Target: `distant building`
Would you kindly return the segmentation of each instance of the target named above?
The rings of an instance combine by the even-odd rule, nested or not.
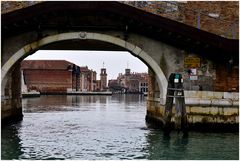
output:
[[[80,67],[75,64],[69,62],[64,60],[24,60],[22,63],[22,69],[24,84],[22,85],[26,85],[28,92],[33,90],[38,91],[41,93],[57,93],[57,94],[70,92],[73,91],[81,91],[85,92],[92,91],[97,91],[97,82],[96,77],[97,73],[94,71],[87,68],[89,67]]]
[[[139,81],[139,91],[144,94],[148,93],[148,80],[143,80]]]
[[[123,93],[124,91],[124,87],[120,85],[118,80],[116,79],[111,79],[113,80],[109,80],[108,85],[109,90],[116,93]]]
[[[78,91],[80,90],[80,86],[79,82],[80,78],[80,67],[74,64],[64,60],[24,60],[22,63],[23,79],[28,91],[34,90],[43,93],[65,93],[68,91]]]
[[[96,71],[95,71],[88,69],[87,65],[86,67],[80,67],[80,91],[86,92],[89,91],[95,91],[97,90],[96,77],[96,73],[97,75]]]
[[[107,90],[107,77],[106,68],[101,68],[100,79],[100,90],[103,91]]]
[[[100,91],[101,89],[101,81],[100,80],[96,80],[96,91]]]
[[[148,74],[146,73],[131,73],[131,70],[127,68],[126,70],[125,68],[125,74],[120,73],[116,80],[109,80],[109,85],[108,85],[110,90],[114,92],[120,93],[147,93],[148,91]]]

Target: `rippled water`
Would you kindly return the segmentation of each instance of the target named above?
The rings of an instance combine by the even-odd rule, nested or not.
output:
[[[152,159],[156,160],[167,159],[239,159],[239,154],[238,150],[239,140],[238,133],[204,133],[190,132],[188,138],[183,138],[182,135],[172,132],[170,138],[165,138],[161,130],[148,128],[145,122],[146,108],[146,98],[139,95],[115,95],[111,96],[42,96],[38,98],[23,99],[24,114],[24,118],[22,122],[9,126],[2,127],[1,159],[86,159],[90,160],[113,159]]]

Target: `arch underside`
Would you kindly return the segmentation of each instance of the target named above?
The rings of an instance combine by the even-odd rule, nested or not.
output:
[[[95,33],[79,32],[72,32],[70,33],[63,33],[46,37],[36,42],[26,45],[19,50],[3,65],[2,70],[2,88],[5,87],[6,77],[7,74],[14,65],[18,61],[23,59],[35,51],[40,50],[98,50],[122,51],[129,51],[133,55],[137,57],[145,63],[149,67],[150,67],[155,74],[156,80],[159,87],[160,95],[160,102],[165,104],[165,101],[167,81],[164,74],[159,66],[152,57],[147,54],[147,53],[137,46],[133,44],[119,38],[112,36],[104,34]]]

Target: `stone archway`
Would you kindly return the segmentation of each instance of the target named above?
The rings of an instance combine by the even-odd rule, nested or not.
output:
[[[139,58],[145,62],[153,71],[155,73],[157,82],[159,87],[160,95],[160,103],[163,104],[165,103],[167,80],[163,72],[160,67],[155,61],[155,60],[139,47],[133,44],[119,38],[112,36],[104,34],[87,32],[72,32],[68,33],[63,33],[49,36],[42,39],[38,41],[36,41],[26,45],[19,50],[2,66],[2,70],[1,72],[2,76],[1,79],[2,85],[2,89],[6,86],[7,75],[10,70],[14,65],[16,62],[26,57],[32,52],[40,49],[42,46],[56,42],[60,42],[60,41],[77,39],[80,40],[96,40],[105,42],[113,44],[121,47],[132,53],[135,56]]]

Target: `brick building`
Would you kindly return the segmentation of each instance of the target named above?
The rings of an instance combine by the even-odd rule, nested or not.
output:
[[[146,73],[131,73],[130,69],[125,69],[125,73],[124,74],[120,73],[116,80],[109,80],[109,84],[108,85],[110,90],[115,91],[115,92],[118,91],[125,93],[147,93],[148,91],[148,74]]]
[[[80,67],[74,64],[64,60],[24,60],[22,63],[22,67],[24,80],[24,84],[26,84],[28,91],[35,90],[40,92],[41,93],[65,93],[68,91],[79,91],[80,89]]]
[[[86,92],[89,91],[96,91],[97,89],[96,71],[95,71],[88,69],[87,65],[86,67],[80,67],[80,91]]]
[[[47,93],[49,94],[54,93],[58,94],[65,93],[73,91],[86,92],[103,91],[107,91],[107,77],[106,68],[101,69],[100,80],[96,80],[97,73],[86,66],[79,67],[78,65],[69,62],[64,60],[24,60],[22,63],[23,79],[28,91],[38,91],[41,93]]]
[[[90,70],[87,66],[85,67],[80,67],[80,91],[86,92],[89,91],[93,92],[96,91],[106,91],[108,89],[107,84],[107,77],[106,68],[101,68],[100,79],[101,80],[97,80],[96,78],[97,74],[96,71]]]
[[[107,77],[106,68],[101,68],[100,79],[100,91],[106,91],[107,89]]]

